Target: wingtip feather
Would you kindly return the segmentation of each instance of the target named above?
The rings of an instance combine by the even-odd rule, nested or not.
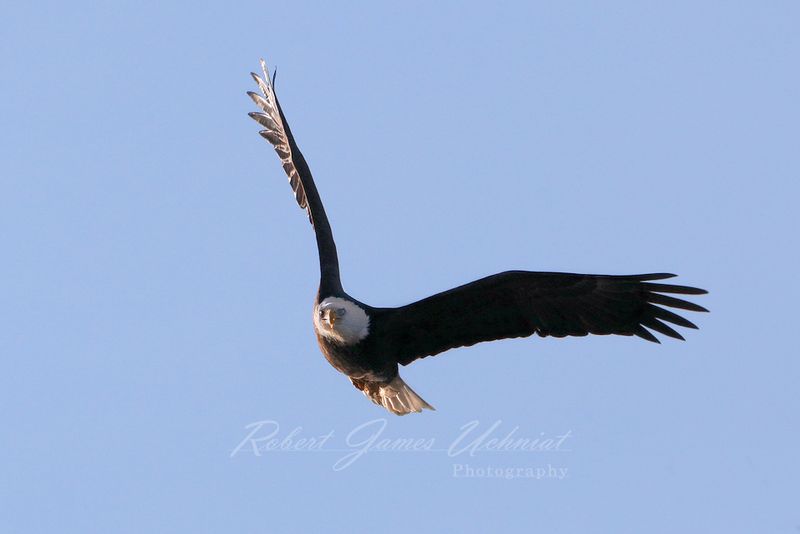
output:
[[[634,329],[633,333],[637,336],[648,341],[658,344],[661,344],[660,340],[656,337],[650,332],[642,326],[640,325]]]

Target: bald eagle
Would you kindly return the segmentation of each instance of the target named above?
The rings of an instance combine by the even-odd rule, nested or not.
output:
[[[698,295],[706,293],[703,289],[659,282],[676,275],[665,273],[626,275],[599,275],[552,272],[508,271],[489,276],[398,308],[374,308],[348,295],[342,287],[337,252],[329,221],[307,163],[296,143],[275,92],[274,77],[270,78],[265,63],[261,60],[262,76],[251,73],[261,93],[247,92],[261,111],[249,113],[264,129],[259,132],[276,150],[300,208],[306,211],[316,235],[320,267],[320,284],[314,305],[313,324],[321,351],[332,366],[351,380],[352,384],[375,403],[398,416],[433,408],[399,377],[398,367],[451,349],[499,339],[532,336],[584,336],[588,334],[636,336],[655,343],[660,342],[651,331],[682,340],[682,336],[668,324],[695,329],[696,325],[666,308],[703,312],[708,310],[696,304],[670,295]]]

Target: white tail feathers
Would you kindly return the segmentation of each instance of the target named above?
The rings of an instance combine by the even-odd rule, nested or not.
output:
[[[369,398],[375,403],[382,406],[391,412],[397,415],[405,415],[414,412],[419,413],[424,409],[435,410],[435,408],[429,404],[415,392],[398,376],[387,384],[381,385],[373,383],[367,384],[362,388],[357,385],[364,393]]]

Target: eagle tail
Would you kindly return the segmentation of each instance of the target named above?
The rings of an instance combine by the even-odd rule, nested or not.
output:
[[[385,383],[370,382],[365,380],[351,379],[356,388],[360,389],[372,402],[385,408],[389,411],[397,415],[405,415],[413,412],[418,413],[424,409],[435,410],[435,408],[428,403],[409,387],[398,374],[392,381]]]

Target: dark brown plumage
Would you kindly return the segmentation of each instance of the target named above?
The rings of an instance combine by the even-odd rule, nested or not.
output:
[[[704,290],[691,287],[651,282],[674,277],[674,274],[652,274],[621,276],[519,271],[509,271],[490,276],[390,311],[377,324],[394,335],[386,338],[387,349],[395,353],[398,363],[405,365],[415,360],[454,348],[497,339],[523,337],[532,335],[561,337],[597,334],[635,335],[652,342],[660,342],[646,327],[664,335],[678,339],[685,339],[666,323],[696,329],[696,325],[662,306],[701,312],[708,311],[701,306],[663,293],[695,295],[704,294]]]
[[[314,326],[321,350],[333,367],[349,377],[354,386],[374,402],[399,415],[433,408],[411,389],[398,375],[398,366],[455,348],[498,339],[532,336],[584,336],[588,334],[637,336],[652,342],[660,343],[653,332],[678,339],[684,339],[671,325],[695,329],[696,325],[666,308],[700,312],[708,311],[701,306],[670,295],[699,295],[707,292],[701,289],[658,282],[676,276],[662,273],[619,276],[543,272],[509,271],[490,276],[398,308],[373,308],[348,295],[341,285],[337,252],[329,222],[308,166],[295,141],[274,91],[274,86],[262,61],[263,78],[252,74],[263,94],[247,93],[262,111],[249,113],[264,129],[260,133],[277,151],[299,206],[306,210],[315,232],[320,262],[320,285],[314,309]]]

